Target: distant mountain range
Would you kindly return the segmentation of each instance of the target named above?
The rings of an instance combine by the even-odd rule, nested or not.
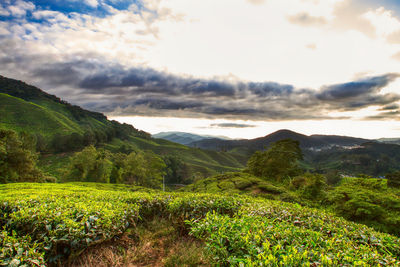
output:
[[[186,145],[193,147],[211,150],[221,150],[228,151],[237,148],[245,148],[249,150],[262,150],[268,147],[270,144],[279,140],[288,138],[299,141],[302,149],[322,150],[330,148],[334,146],[347,147],[353,147],[372,140],[359,138],[333,135],[313,135],[309,136],[301,134],[288,130],[280,130],[265,136],[254,139],[248,139],[230,140],[219,137],[197,135],[195,134],[180,132],[164,132],[152,136],[156,138],[160,138]]]
[[[191,133],[171,131],[172,132],[162,132],[152,135],[153,138],[158,138],[167,140],[181,144],[185,145],[189,145],[196,142],[208,139],[227,140],[230,138],[226,137],[205,135],[191,134],[193,133]]]
[[[361,173],[378,176],[382,175],[393,170],[399,169],[400,165],[400,146],[395,143],[397,139],[373,140],[345,136],[329,135],[312,135],[308,136],[288,130],[280,130],[263,137],[252,139],[230,140],[224,140],[219,138],[197,137],[197,141],[190,142],[190,138],[185,139],[185,145],[206,150],[226,152],[233,156],[244,164],[253,153],[258,150],[265,150],[274,142],[288,138],[299,141],[301,147],[304,155],[303,168],[307,169],[311,171],[326,172],[332,170],[337,170],[343,173],[354,175]],[[173,141],[180,142],[179,137]],[[185,136],[182,132],[179,136]],[[167,134],[166,138],[169,138]]]

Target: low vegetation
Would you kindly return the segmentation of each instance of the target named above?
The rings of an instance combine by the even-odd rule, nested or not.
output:
[[[62,264],[76,260],[83,260],[90,252],[89,248],[119,237],[129,237],[140,246],[145,246],[140,241],[154,225],[153,217],[166,221],[164,230],[179,234],[182,238],[188,234],[198,240],[188,242],[199,257],[195,260],[187,255],[181,257],[177,254],[168,255],[168,263],[197,262],[196,264],[243,265],[259,264],[270,265],[316,265],[335,266],[339,264],[397,266],[400,262],[400,238],[377,232],[368,227],[347,221],[322,211],[293,204],[235,195],[175,193],[129,191],[127,186],[121,186],[121,189],[101,184],[28,184],[27,183],[0,185],[0,223],[2,227],[1,238],[0,265],[18,265],[38,266]],[[182,250],[178,244],[172,245],[177,251]],[[129,259],[135,262],[135,256]]]

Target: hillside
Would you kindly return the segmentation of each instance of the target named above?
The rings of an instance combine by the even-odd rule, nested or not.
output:
[[[379,142],[391,144],[396,144],[400,145],[400,138],[381,138],[376,140]]]
[[[219,137],[204,135],[199,135],[190,133],[180,132],[163,132],[152,135],[152,137],[157,138],[168,140],[177,143],[185,145],[188,145],[194,142],[195,142],[206,139],[211,139],[215,138],[219,140],[224,140],[228,138],[225,138]]]
[[[83,134],[89,131],[93,132],[98,131],[108,134],[121,131],[123,127],[128,128],[129,134],[144,137],[148,137],[149,135],[130,126],[125,124],[120,124],[114,121],[109,121],[103,114],[86,110],[78,106],[72,105],[64,101],[53,95],[48,94],[36,87],[32,86],[20,81],[0,76],[0,98],[2,115],[0,119],[0,127],[11,129],[18,131],[26,131],[35,134],[40,134],[44,136],[50,137],[56,134],[66,135],[74,133]]]
[[[103,114],[86,110],[68,103],[55,96],[46,93],[38,88],[16,80],[0,76],[0,122],[0,128],[14,130],[18,132],[28,132],[35,136],[41,135],[47,144],[43,150],[46,154],[61,154],[52,158],[47,155],[41,162],[42,167],[52,174],[58,174],[58,162],[68,162],[64,159],[70,155],[64,153],[77,151],[90,144],[102,147],[114,152],[140,150],[150,150],[159,155],[173,155],[178,157],[188,164],[188,176],[198,173],[205,176],[216,174],[220,172],[237,170],[243,167],[243,163],[230,154],[187,147],[176,143],[160,139],[151,138],[150,134],[136,129],[130,125],[108,120]]]
[[[208,266],[212,265],[233,266],[379,266],[398,266],[400,262],[400,241],[398,237],[376,231],[366,226],[351,222],[318,209],[307,208],[300,205],[238,195],[148,192],[136,191],[140,188],[133,188],[134,192],[127,191],[126,187],[116,187],[94,183],[42,184],[16,184],[0,185],[0,212],[6,216],[0,216],[0,226],[5,226],[0,233],[0,266],[17,266],[25,264],[29,266],[67,266],[71,265],[90,266],[110,265],[115,266]]]

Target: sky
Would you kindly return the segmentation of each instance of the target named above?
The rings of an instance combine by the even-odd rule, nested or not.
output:
[[[266,135],[280,129],[288,129],[305,134],[330,134],[354,136],[367,138],[400,137],[400,1],[396,0],[54,0],[50,1],[2,0],[0,4],[0,75],[30,83],[73,104],[104,113],[108,118],[133,124],[137,128],[153,133],[164,131],[177,131],[226,136],[233,138],[252,138]]]

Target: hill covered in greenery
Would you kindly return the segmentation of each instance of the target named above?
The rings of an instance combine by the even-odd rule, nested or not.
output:
[[[308,136],[287,130],[280,130],[266,136],[254,139],[231,140],[209,139],[205,139],[193,142],[187,145],[195,147],[217,151],[225,151],[240,158],[241,154],[243,160],[247,161],[254,152],[264,150],[271,146],[273,143],[283,139],[290,139],[298,141],[302,150],[304,155],[303,162],[303,167],[311,171],[316,171],[324,173],[335,170],[348,175],[355,175],[362,173],[374,176],[384,176],[386,173],[400,169],[400,145],[394,143],[384,143],[373,140],[343,136],[327,135],[312,135]]]
[[[51,175],[59,176],[63,173],[68,157],[88,146],[93,145],[99,148],[103,148],[113,153],[123,153],[128,154],[132,152],[150,151],[161,157],[175,157],[177,162],[182,162],[181,179],[168,181],[172,183],[180,183],[198,177],[202,177],[225,171],[233,171],[244,167],[243,162],[233,155],[214,151],[207,151],[195,148],[191,148],[172,142],[160,139],[151,138],[150,134],[136,129],[130,125],[108,120],[103,114],[86,110],[66,102],[55,96],[46,93],[38,88],[19,81],[0,76],[0,125],[0,129],[14,130],[20,133],[27,133],[33,136],[36,149],[42,155],[39,160],[39,166]]]

